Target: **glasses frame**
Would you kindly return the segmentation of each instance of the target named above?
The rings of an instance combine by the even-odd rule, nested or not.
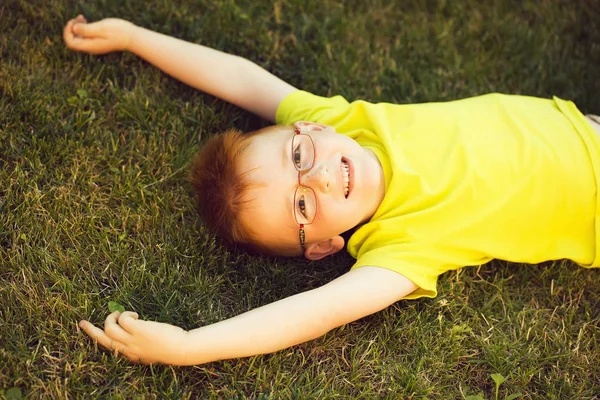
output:
[[[295,221],[299,227],[299,238],[300,244],[303,249],[307,249],[305,247],[306,236],[304,226],[309,225],[314,221],[314,217],[310,222],[306,222],[300,223],[296,216],[296,199],[299,191],[305,191],[310,190],[312,193],[314,198],[316,199],[316,195],[313,189],[307,186],[301,184],[301,177],[302,173],[310,170],[314,165],[314,161],[316,157],[316,148],[312,139],[310,135],[301,133],[300,127],[295,127],[294,130],[295,130],[294,137],[292,141],[291,148],[292,162],[294,166],[298,173],[298,186],[295,191],[294,196],[294,217]],[[300,135],[305,136],[310,140],[313,150],[313,156],[312,161],[309,167],[303,169],[299,169],[294,161],[293,156],[295,137]],[[315,217],[317,213],[317,203],[315,200]]]

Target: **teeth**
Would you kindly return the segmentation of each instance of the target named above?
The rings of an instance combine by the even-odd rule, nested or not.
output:
[[[344,191],[344,196],[347,196],[349,192],[349,168],[348,164],[344,161],[342,161],[342,170],[343,174],[342,175]]]

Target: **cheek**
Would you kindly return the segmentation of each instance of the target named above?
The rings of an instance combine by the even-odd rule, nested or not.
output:
[[[327,198],[319,199],[318,210],[319,219],[326,222],[328,224],[334,225],[338,223],[337,219],[345,215],[346,213],[346,205],[336,201],[330,197]]]

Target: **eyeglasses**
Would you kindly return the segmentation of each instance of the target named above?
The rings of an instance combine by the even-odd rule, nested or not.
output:
[[[301,185],[301,175],[312,168],[315,160],[315,148],[313,140],[309,135],[301,133],[297,126],[292,141],[291,155],[294,166],[298,172],[298,186],[295,191],[293,208],[295,220],[299,227],[299,238],[302,248],[305,248],[305,235],[304,226],[310,224],[314,221],[317,211],[317,204],[315,192],[311,187]]]

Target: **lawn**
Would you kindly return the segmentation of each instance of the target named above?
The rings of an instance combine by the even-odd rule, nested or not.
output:
[[[209,136],[232,127],[248,130],[266,125],[264,121],[224,102],[184,86],[128,53],[96,57],[69,52],[60,39],[64,22],[82,12],[91,21],[110,16],[123,18],[157,31],[247,57],[296,86],[321,95],[341,94],[347,98],[403,103],[451,100],[495,91],[547,97],[554,95],[574,101],[583,112],[600,113],[600,5],[597,0],[466,0],[272,1],[231,0],[117,1],[3,0],[0,4],[0,398],[263,398],[429,398],[433,399],[496,398],[495,379],[504,378],[497,397],[591,399],[600,397],[600,271],[583,269],[567,261],[531,266],[494,262],[441,276],[438,298],[400,302],[379,313],[334,330],[321,338],[274,354],[183,368],[135,365],[98,348],[76,325],[82,317],[101,325],[112,301],[139,312],[141,317],[192,328],[221,320],[289,295],[320,286],[348,270],[353,260],[345,253],[322,262],[254,257],[226,248],[199,223],[186,177],[188,162]]]

